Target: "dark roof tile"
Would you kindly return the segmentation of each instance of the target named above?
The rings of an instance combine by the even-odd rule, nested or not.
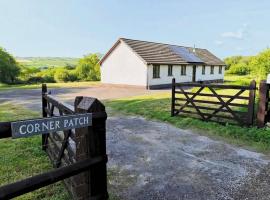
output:
[[[120,38],[120,40],[121,40],[127,44],[134,51],[149,64],[178,64],[199,63],[209,65],[225,65],[225,63],[207,50],[205,49],[195,48],[195,52],[193,52],[194,48],[175,45],[164,44],[160,43],[151,42],[136,40],[128,39],[124,38]],[[189,60],[185,59],[185,56],[182,56],[178,53],[173,51],[173,49],[182,48],[186,48],[189,52],[191,54],[195,54],[191,56],[194,57],[192,58],[198,57],[198,59],[194,59],[194,63]],[[198,62],[200,60],[204,62]]]

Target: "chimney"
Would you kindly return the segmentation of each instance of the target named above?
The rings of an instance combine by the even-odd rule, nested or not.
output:
[[[195,45],[194,43],[193,52],[194,54],[196,52]]]

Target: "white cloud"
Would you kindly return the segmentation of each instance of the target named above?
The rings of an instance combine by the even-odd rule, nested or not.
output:
[[[237,30],[239,31],[231,32],[225,32],[221,34],[221,37],[227,38],[238,39],[243,39],[244,37],[244,33],[243,35],[244,31],[241,29]]]
[[[248,32],[248,28],[249,24],[247,23],[243,23],[241,27],[236,31],[230,31],[221,33],[221,37],[226,38],[237,39],[241,40],[245,38],[246,37]]]
[[[220,40],[216,40],[214,43],[219,46],[223,45],[224,43],[224,42]]]

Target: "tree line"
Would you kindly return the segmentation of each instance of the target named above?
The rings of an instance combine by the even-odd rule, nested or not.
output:
[[[254,56],[234,56],[226,58],[224,60],[227,66],[226,68],[228,74],[245,75],[252,75],[257,78],[260,79],[265,79],[266,75],[270,72],[270,49],[267,49]]]
[[[22,64],[17,62],[15,58],[3,48],[0,48],[0,82],[10,84],[25,83],[62,82],[85,81],[96,81],[100,80],[100,68],[99,64],[100,58],[99,54],[89,54],[85,56],[79,60],[78,64],[74,65],[70,64],[66,64],[65,66],[51,67],[42,68],[29,66],[25,66]]]

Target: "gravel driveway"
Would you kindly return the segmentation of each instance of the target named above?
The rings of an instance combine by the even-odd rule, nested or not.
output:
[[[88,96],[97,98],[101,100],[112,99],[127,97],[140,95],[144,95],[153,93],[164,92],[164,90],[146,90],[145,88],[141,87],[116,86],[99,84],[85,88],[56,88],[51,90],[53,95],[68,103],[73,104],[74,100],[76,96]],[[13,89],[15,90],[0,91],[0,103],[9,102],[25,106],[25,107],[39,111],[40,111],[41,107],[41,89],[25,89],[27,90],[19,89]]]
[[[179,129],[165,123],[157,122],[138,117],[109,115],[107,122],[107,148],[109,159],[108,165],[109,185],[110,193],[117,195],[119,199],[131,200],[199,200],[270,199],[269,184],[270,186],[269,158],[262,154],[235,147],[220,141],[213,140],[190,131]],[[147,94],[161,91],[148,91],[141,88],[117,88],[108,86],[100,87],[95,86],[89,88],[67,89],[55,89],[53,93],[66,102],[72,103],[75,96],[92,96],[102,99],[108,99]],[[14,90],[0,93],[0,102],[11,102],[23,105],[34,110],[40,111],[40,90]]]
[[[109,164],[109,178],[110,190],[121,199],[138,200],[206,200],[261,199],[270,199],[269,184],[270,181],[261,183],[257,180],[268,168],[269,159],[261,154],[232,146],[220,141],[216,141],[189,131],[179,129],[165,123],[146,120],[144,118],[125,116],[113,116],[108,118],[107,133]],[[251,186],[253,182],[257,183],[255,188]],[[254,194],[261,195],[260,198],[254,197]],[[252,193],[248,191],[252,188]]]

